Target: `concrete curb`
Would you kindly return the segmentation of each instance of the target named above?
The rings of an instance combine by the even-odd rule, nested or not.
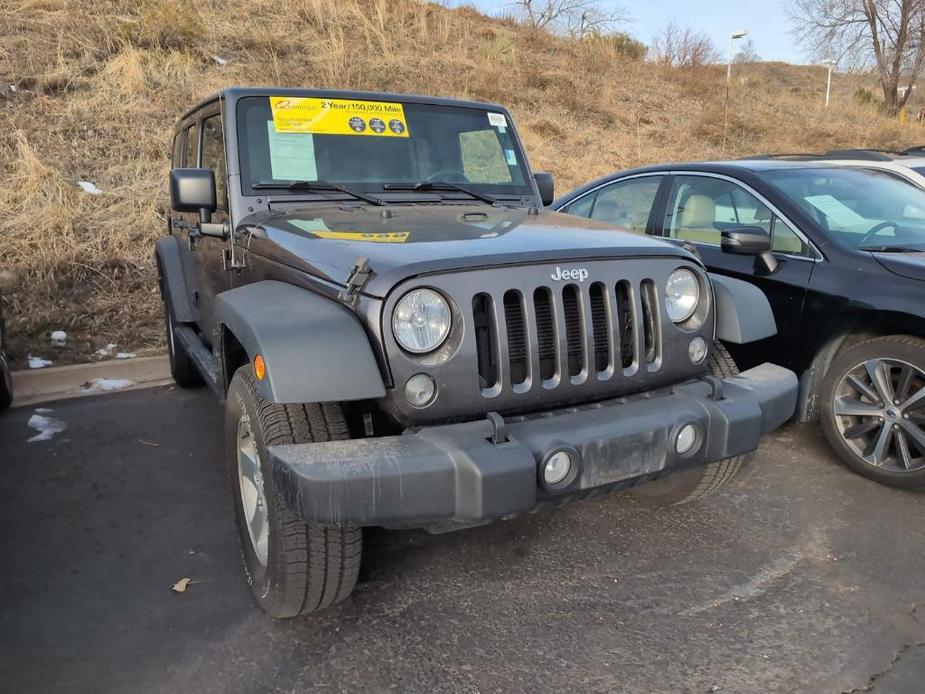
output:
[[[159,356],[107,361],[13,372],[14,408],[43,402],[147,388],[172,383],[168,356]],[[93,379],[106,379],[132,382],[131,384],[111,390],[93,387]]]

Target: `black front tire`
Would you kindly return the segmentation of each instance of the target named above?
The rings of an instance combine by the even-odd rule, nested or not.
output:
[[[12,377],[10,368],[5,354],[0,351],[0,410],[7,409],[12,402],[13,393],[12,386]]]
[[[275,618],[287,618],[310,613],[330,606],[347,598],[355,586],[361,562],[362,530],[358,528],[339,528],[305,523],[292,515],[278,497],[272,482],[267,447],[271,445],[311,443],[347,439],[349,434],[341,409],[337,404],[279,405],[260,398],[252,366],[239,367],[233,378],[228,391],[225,423],[226,457],[243,555],[244,567],[253,595],[262,609]],[[259,558],[245,516],[238,462],[239,428],[242,417],[247,417],[259,459],[269,530],[265,566]]]
[[[715,493],[727,485],[735,478],[746,456],[737,456],[669,474],[652,482],[640,486],[631,490],[633,494],[650,500],[661,505],[680,505],[693,502]],[[739,370],[728,350],[721,343],[715,342],[709,358],[709,364],[712,375],[722,379],[738,374]]]

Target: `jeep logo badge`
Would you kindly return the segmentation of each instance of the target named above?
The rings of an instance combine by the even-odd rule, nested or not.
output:
[[[555,281],[576,280],[581,283],[587,279],[589,275],[589,271],[585,268],[563,269],[556,265],[555,272],[551,275],[551,279]]]

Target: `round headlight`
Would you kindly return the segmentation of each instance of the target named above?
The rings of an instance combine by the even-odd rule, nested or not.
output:
[[[446,300],[436,291],[429,289],[416,289],[404,295],[395,307],[392,318],[392,327],[395,338],[402,348],[414,353],[425,353],[437,349],[445,340],[449,332],[451,324],[451,312]]]
[[[667,314],[673,322],[680,323],[690,318],[697,309],[700,298],[700,284],[695,273],[688,269],[681,268],[673,272],[669,277],[666,284],[665,297]]]

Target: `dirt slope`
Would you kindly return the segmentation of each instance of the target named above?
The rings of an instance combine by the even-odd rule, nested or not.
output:
[[[161,349],[160,312],[152,263],[153,240],[163,232],[170,133],[177,116],[192,103],[223,86],[268,84],[384,90],[455,96],[501,102],[512,108],[535,168],[555,171],[560,192],[613,169],[651,162],[723,156],[724,69],[671,70],[625,57],[615,41],[575,41],[529,31],[511,21],[490,19],[468,9],[454,10],[407,0],[203,0],[169,1],[0,0],[0,149],[0,284],[12,333],[13,358],[21,365],[29,352],[49,354],[47,332],[62,328],[71,335],[70,349],[50,355],[59,363],[86,357],[112,341],[136,352]],[[829,146],[892,146],[925,142],[925,127],[894,123],[850,102],[855,84],[837,81],[835,108],[822,110],[823,70],[772,63],[738,67],[732,86],[726,154],[734,157],[761,151],[817,150]],[[77,180],[92,181],[102,192],[94,196],[76,186]]]

